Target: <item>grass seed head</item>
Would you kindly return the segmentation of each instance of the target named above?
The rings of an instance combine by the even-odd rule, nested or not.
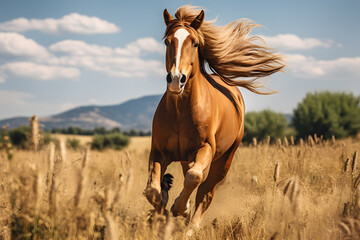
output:
[[[303,138],[300,138],[299,143],[300,141],[300,146],[301,148],[304,147],[304,142]]]
[[[276,183],[279,177],[279,169],[280,167],[278,161],[275,165],[273,179],[275,183]]]
[[[293,183],[293,181],[294,180],[290,179],[289,180],[285,186],[283,190],[283,195],[285,196],[287,193],[290,187]]]
[[[289,146],[289,143],[287,137],[284,137],[284,146],[287,147]]]
[[[266,145],[269,145],[271,140],[271,137],[269,136],[267,136],[266,141]]]
[[[255,148],[257,145],[257,139],[255,138],[252,139],[253,145]]]
[[[60,149],[61,159],[64,164],[66,161],[66,146],[65,141],[63,138],[60,142]]]
[[[344,169],[343,167],[344,172],[346,172],[348,168],[350,160],[350,158],[347,158],[344,163]]]
[[[354,188],[357,188],[359,184],[360,180],[360,173],[355,179],[354,184]]]
[[[356,173],[357,157],[357,151],[355,151],[353,156],[352,163],[352,175],[354,176]]]
[[[291,145],[295,145],[294,137],[291,135],[290,137],[290,141]]]
[[[36,115],[35,115],[30,119],[31,137],[31,144],[33,145],[34,151],[37,151],[39,144],[39,124],[38,119]]]
[[[308,145],[311,147],[313,147],[315,144],[312,136],[310,134],[308,137]]]
[[[353,164],[356,165],[357,161],[357,151],[355,151],[353,155]],[[355,165],[355,167],[356,167],[356,166]]]
[[[54,170],[55,158],[55,144],[52,142],[50,142],[49,145],[49,150],[48,167],[48,171],[50,175],[52,174]]]

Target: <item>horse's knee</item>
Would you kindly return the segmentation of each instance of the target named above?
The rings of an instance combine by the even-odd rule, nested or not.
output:
[[[185,177],[184,183],[184,187],[192,189],[194,189],[199,186],[202,181],[203,175],[202,171],[193,169],[190,169],[187,173]]]

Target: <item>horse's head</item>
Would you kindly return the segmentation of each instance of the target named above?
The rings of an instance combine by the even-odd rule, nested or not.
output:
[[[167,28],[164,39],[165,45],[167,46],[166,55],[166,69],[168,73],[167,76],[167,87],[170,92],[174,94],[181,94],[184,90],[186,84],[193,71],[194,62],[198,60],[198,55],[199,37],[196,30],[200,27],[204,19],[204,14],[203,10],[190,24],[175,19],[170,15],[166,9],[164,11],[164,18]]]

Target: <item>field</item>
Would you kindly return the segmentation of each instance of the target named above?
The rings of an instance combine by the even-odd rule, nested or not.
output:
[[[172,239],[358,239],[360,235],[360,210],[359,197],[360,167],[357,161],[357,153],[360,149],[360,138],[324,141],[317,138],[295,145],[287,140],[279,141],[273,145],[261,143],[249,146],[240,146],[236,153],[232,166],[226,178],[217,188],[214,199],[202,222],[200,229],[191,231],[184,219],[156,215],[142,193],[147,182],[147,161],[150,144],[150,137],[137,137],[132,139],[130,146],[122,151],[75,151],[67,149],[58,149],[51,144],[38,151],[15,150],[13,158],[9,161],[5,152],[0,152],[0,239]],[[180,164],[174,163],[167,169],[174,177],[174,184],[170,192],[169,208],[180,192],[183,179]]]

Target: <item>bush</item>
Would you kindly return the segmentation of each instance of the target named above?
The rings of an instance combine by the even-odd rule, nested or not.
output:
[[[343,93],[319,92],[321,93],[308,93],[301,103],[300,102],[294,112],[293,121],[293,125],[297,131],[299,137],[303,138],[316,133],[319,136],[323,135],[326,139],[333,135],[338,138],[342,138],[356,135],[359,130],[360,132],[360,97],[356,97],[351,94]]]
[[[258,140],[265,140],[270,135],[272,140],[277,138],[281,138],[286,135],[287,127],[287,120],[283,114],[274,112],[270,110],[264,110],[259,112],[248,112],[245,116],[245,131],[243,141],[251,144],[253,138],[256,138]]]
[[[72,149],[74,150],[78,150],[82,147],[80,143],[80,140],[75,138],[73,139],[67,139],[66,143],[67,147]]]
[[[124,135],[121,133],[109,133],[111,134],[107,134],[95,135],[93,140],[91,144],[91,149],[101,150],[105,149],[110,148],[117,150],[121,150],[129,144],[129,137]]]
[[[29,143],[31,135],[31,130],[29,126],[22,126],[9,130],[5,130],[7,131],[1,130],[0,133],[0,138],[6,135],[9,136],[11,144],[17,148],[22,149],[29,149],[31,148]],[[45,132],[40,130],[39,135],[40,139],[39,144],[39,149],[49,144],[53,140],[50,133],[49,132]]]
[[[28,126],[23,126],[10,130],[9,132],[9,136],[13,145],[19,148],[24,149],[28,148],[28,139],[30,135],[30,127]]]

